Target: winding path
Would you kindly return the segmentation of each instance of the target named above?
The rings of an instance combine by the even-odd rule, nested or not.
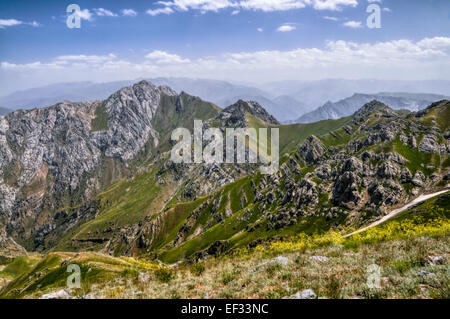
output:
[[[429,199],[447,192],[449,191],[448,189],[442,191],[426,195],[422,195],[418,197],[409,203],[400,208],[394,210],[390,213],[382,218],[371,224],[356,231],[349,234],[343,236],[343,238],[346,238],[358,233],[359,233],[376,226],[394,217],[400,213],[412,207],[417,204],[421,203]]]

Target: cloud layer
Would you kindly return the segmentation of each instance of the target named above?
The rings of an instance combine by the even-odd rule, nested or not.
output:
[[[349,6],[354,7],[358,5],[358,0],[170,0],[168,1],[158,1],[156,7],[148,10],[147,13],[154,15],[161,14],[169,14],[180,11],[198,10],[204,13],[209,11],[218,12],[219,10],[231,8],[236,12],[240,10],[248,10],[268,12],[279,11],[284,11],[296,9],[301,9],[309,6],[317,10],[322,10],[341,11],[343,7]]]
[[[24,64],[18,64],[6,61],[0,63],[0,78],[9,79],[20,78],[36,85],[64,80],[77,81],[83,80],[106,81],[158,76],[180,76],[260,82],[291,79],[304,80],[314,80],[324,78],[372,78],[408,80],[413,79],[447,78],[450,73],[450,37],[433,37],[414,42],[406,39],[375,43],[361,43],[342,41],[330,41],[322,48],[301,48],[285,51],[271,50],[263,51],[227,53],[212,57],[186,58],[172,52],[157,50],[145,55],[139,63],[121,59],[114,54],[100,55],[67,55],[59,56],[48,62],[36,61]]]

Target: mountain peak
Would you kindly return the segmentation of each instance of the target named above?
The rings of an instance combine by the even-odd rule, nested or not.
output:
[[[280,124],[277,120],[264,109],[258,102],[252,101],[245,101],[240,99],[240,100],[224,109],[222,113],[228,116],[226,117],[232,118],[230,117],[237,118],[245,118],[245,114],[248,113],[257,117],[269,124],[277,125]]]
[[[356,119],[364,119],[374,113],[380,113],[384,116],[390,117],[392,116],[396,116],[396,114],[393,109],[392,109],[383,103],[378,101],[379,100],[372,100],[371,102],[367,103],[361,107],[358,111],[354,113],[353,117]]]

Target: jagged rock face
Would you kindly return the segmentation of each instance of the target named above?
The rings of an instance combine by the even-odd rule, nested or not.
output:
[[[354,208],[358,204],[361,199],[361,197],[358,191],[359,180],[356,174],[352,172],[347,171],[338,178],[335,184],[333,192],[333,201],[336,205],[345,207],[350,208]]]
[[[424,136],[419,145],[419,149],[421,152],[430,153],[440,153],[440,146],[438,142],[437,141],[437,137],[433,134],[428,134]]]
[[[157,87],[147,81],[142,81],[131,87],[127,87],[120,90],[109,97],[104,104],[108,117],[108,130],[93,133],[94,141],[98,147],[104,150],[105,157],[117,157],[124,161],[134,158],[152,136],[155,146],[157,146],[158,140],[157,132],[153,129],[152,120],[160,103],[161,95],[175,96],[177,93],[166,87]]]
[[[309,136],[305,141],[300,147],[299,150],[300,156],[308,163],[312,164],[317,162],[322,156],[325,153],[326,149],[318,138],[314,136]]]
[[[159,137],[152,126],[151,121],[158,107],[162,95],[177,95],[167,87],[157,87],[143,80],[131,87],[124,88],[112,95],[105,101],[79,103],[63,102],[51,107],[26,111],[18,111],[0,118],[0,204],[0,215],[5,216],[7,231],[23,241],[31,236],[43,237],[55,229],[55,225],[49,216],[44,215],[39,217],[42,211],[53,211],[65,204],[64,198],[74,201],[73,194],[80,192],[78,200],[86,200],[99,190],[102,180],[99,169],[102,164],[102,157],[115,158],[124,163],[137,155],[151,137],[156,145]],[[100,116],[104,117],[104,127],[100,130],[94,131],[93,122]],[[33,224],[33,228],[25,230],[23,225],[28,222]],[[36,245],[40,245],[39,239]]]
[[[316,184],[313,182],[307,179],[302,179],[299,184],[298,186],[299,188],[296,196],[297,200],[297,207],[299,208],[305,205],[306,206],[312,206],[317,205],[318,201],[318,193],[316,189]]]
[[[387,161],[380,166],[377,173],[379,177],[386,179],[391,179],[399,176],[400,170],[398,166],[394,163],[390,161]]]

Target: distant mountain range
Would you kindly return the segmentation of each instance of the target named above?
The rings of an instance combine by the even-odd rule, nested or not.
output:
[[[156,85],[166,85],[178,92],[185,92],[211,102],[223,108],[240,99],[256,101],[263,106],[280,121],[285,123],[294,122],[306,113],[314,111],[329,101],[336,102],[351,96],[356,92],[374,96],[382,92],[406,92],[416,94],[425,92],[445,96],[450,96],[450,81],[435,80],[421,81],[365,80],[352,80],[332,79],[316,81],[291,81],[275,82],[258,85],[254,84],[242,84],[225,81],[201,79],[158,77],[160,78],[146,79]],[[11,110],[28,109],[53,105],[63,100],[74,101],[101,100],[105,99],[119,89],[133,84],[138,80],[128,80],[104,83],[84,82],[62,83],[19,91],[0,98],[0,105]],[[326,114],[315,119],[329,118]],[[385,102],[390,102],[391,100],[380,99]],[[396,107],[396,102],[392,105]],[[410,108],[406,102],[406,107]],[[310,121],[314,120],[313,116]]]
[[[368,79],[356,80],[334,79],[325,79],[327,80],[312,81],[308,82],[302,81],[287,81],[267,83],[258,87],[271,94],[280,95],[287,95],[301,102],[306,105],[305,113],[313,110],[321,106],[328,101],[336,102],[351,96],[355,93],[374,94],[381,92],[397,92],[420,93],[429,93],[450,96],[450,81],[438,80],[412,81],[382,80],[374,80]]]
[[[192,95],[199,96],[205,101],[209,101],[223,108],[231,104],[240,99],[256,101],[265,107],[269,112],[282,121],[291,120],[303,114],[308,110],[304,104],[289,96],[277,96],[260,89],[250,86],[235,84],[224,81],[182,78],[161,78],[147,79],[156,85],[165,85],[169,86],[178,92],[186,92]],[[100,100],[105,99],[113,93],[123,87],[129,86],[137,81],[120,81],[104,83],[83,82],[63,83],[15,92],[7,96],[0,97],[0,104],[13,110],[38,108],[53,105],[63,100],[74,101]]]
[[[311,123],[328,119],[336,119],[351,115],[363,105],[373,100],[377,100],[388,105],[397,110],[403,109],[411,111],[418,111],[423,109],[434,102],[449,98],[442,95],[428,94],[396,93],[379,93],[374,95],[366,94],[354,94],[350,97],[346,98],[335,103],[329,101],[317,109],[302,116],[292,123]]]

